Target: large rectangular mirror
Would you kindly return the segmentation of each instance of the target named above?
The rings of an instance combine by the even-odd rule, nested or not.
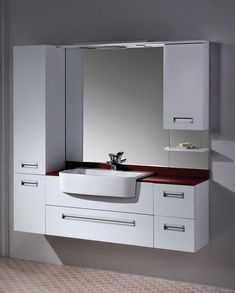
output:
[[[204,145],[208,144],[208,132],[182,131],[171,131],[163,129],[163,48],[159,48],[117,49],[66,49],[66,71],[67,139],[67,160],[73,160],[91,162],[105,162],[109,159],[108,154],[124,151],[124,155],[127,159],[126,164],[145,165],[155,165],[200,168],[208,168],[208,154],[174,154],[164,151],[164,147],[168,146],[172,141],[181,142],[180,138]]]
[[[163,74],[163,52],[162,48],[147,48],[149,49],[89,50],[84,51],[84,101],[83,107],[84,111],[83,128],[83,152],[85,161],[97,161],[102,162],[108,159],[108,154],[123,150],[128,164],[163,165],[168,164],[166,152],[162,149],[168,144],[168,131],[163,129],[163,84],[162,80]]]

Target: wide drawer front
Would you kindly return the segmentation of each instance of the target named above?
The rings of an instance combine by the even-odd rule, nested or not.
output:
[[[136,197],[130,198],[105,197],[101,197],[85,195],[68,194],[60,191],[59,180],[59,176],[46,176],[46,204],[49,205],[69,207],[81,208],[103,210],[112,211],[133,213],[148,214],[153,215],[153,184],[149,183],[137,183],[137,193]]]
[[[195,252],[195,221],[191,219],[185,219],[166,217],[154,216],[154,247],[157,248],[167,249],[174,250],[182,251]]]
[[[194,186],[177,185],[159,184],[154,184],[154,213],[155,215],[175,217],[190,218],[194,218]]]
[[[149,247],[153,247],[153,216],[142,215],[123,213],[98,211],[92,210],[73,208],[68,208],[52,206],[46,206],[46,234],[60,236],[92,240],[109,242]]]

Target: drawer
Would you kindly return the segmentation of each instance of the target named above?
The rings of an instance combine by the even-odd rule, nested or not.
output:
[[[175,217],[190,218],[195,218],[194,197],[194,186],[177,185],[159,184],[154,184],[154,213],[155,215]]]
[[[146,214],[153,215],[153,184],[149,183],[137,183],[137,196],[133,198],[101,197],[85,195],[68,194],[60,191],[59,180],[59,176],[46,176],[46,205],[58,206],[71,207],[81,208],[102,210],[123,212],[134,213]]]
[[[46,234],[51,235],[92,240],[109,242],[149,247],[153,247],[153,216],[142,215],[123,213],[98,211],[82,209],[47,206],[46,209]]]
[[[14,230],[25,232],[37,233],[41,234],[45,234],[45,177],[38,175],[16,174],[14,176]]]
[[[191,252],[196,252],[195,245],[195,221],[191,219],[184,219],[168,217],[154,216],[154,247],[157,248],[182,251]]]

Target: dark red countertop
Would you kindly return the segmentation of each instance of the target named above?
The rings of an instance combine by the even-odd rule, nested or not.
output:
[[[141,182],[156,183],[168,184],[183,185],[187,185],[194,186],[208,180],[208,177],[207,179],[205,178],[189,177],[183,176],[175,176],[157,175],[158,174],[140,179]]]
[[[120,165],[117,170],[124,171],[140,171],[153,172],[153,175],[143,178],[139,180],[140,182],[159,183],[167,184],[186,185],[194,186],[203,182],[209,179],[210,174],[209,170],[201,169],[176,168],[165,167],[151,166],[129,165]],[[79,168],[93,168],[110,169],[110,165],[102,163],[78,162],[66,162],[66,169]],[[48,172],[47,175],[50,176],[59,176],[59,171],[52,172]]]

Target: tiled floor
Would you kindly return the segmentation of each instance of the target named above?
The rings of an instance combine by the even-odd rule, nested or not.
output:
[[[70,293],[74,292],[83,293],[148,293],[201,293],[234,293],[235,290],[225,289],[187,283],[171,281],[161,279],[132,275],[82,268],[47,264],[43,263],[5,258],[0,258],[0,292],[34,293],[59,292]]]

